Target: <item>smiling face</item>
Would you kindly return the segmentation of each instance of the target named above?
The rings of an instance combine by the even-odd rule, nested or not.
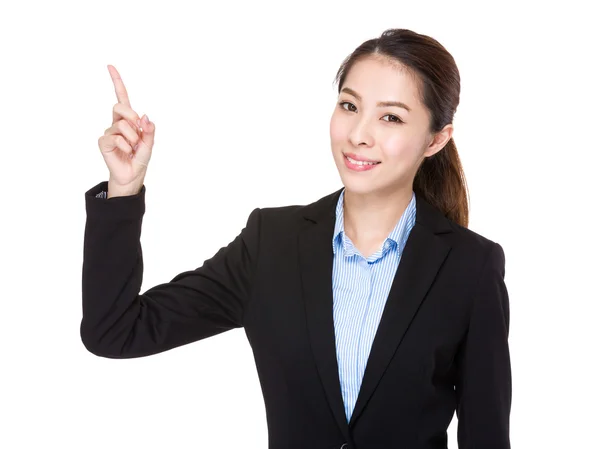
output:
[[[447,125],[441,132],[434,135],[429,132],[430,117],[428,111],[420,101],[417,81],[407,70],[387,59],[372,56],[355,63],[347,74],[331,118],[330,127],[331,147],[336,166],[346,190],[360,194],[385,193],[412,188],[413,179],[424,157],[431,156],[442,149],[452,135],[452,125]],[[356,159],[374,161],[375,165],[356,164]]]

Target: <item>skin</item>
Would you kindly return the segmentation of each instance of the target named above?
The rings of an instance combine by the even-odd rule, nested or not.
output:
[[[98,140],[98,145],[110,173],[108,184],[107,198],[137,194],[141,190],[154,143],[155,127],[154,123],[150,122],[146,114],[141,118],[132,108],[127,91],[119,73],[113,65],[107,65],[113,83],[118,102],[113,106],[113,118],[111,127],[107,128],[102,136]]]
[[[398,63],[380,55],[374,55],[358,62],[351,68],[344,82],[330,121],[331,151],[345,189],[344,208],[344,225],[346,234],[361,253],[366,257],[379,249],[402,215],[411,200],[414,177],[422,161],[441,150],[452,136],[453,124],[446,125],[440,132],[433,134],[429,132],[430,114],[419,98],[418,84],[413,75]],[[343,153],[353,153],[368,159],[382,162],[373,169],[363,172],[355,172],[346,166]],[[378,106],[378,102],[396,101],[404,103],[411,111],[398,106]],[[348,87],[361,98],[343,90]]]

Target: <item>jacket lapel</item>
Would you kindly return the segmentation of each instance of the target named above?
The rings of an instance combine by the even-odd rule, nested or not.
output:
[[[363,410],[385,371],[419,307],[450,250],[450,246],[437,234],[451,231],[444,216],[421,198],[417,196],[416,215],[416,222],[408,238],[399,263],[373,343],[357,400],[349,425],[353,425]]]
[[[299,253],[303,292],[309,336],[318,371],[334,416],[344,436],[350,441],[349,430],[363,410],[395,352],[435,277],[450,251],[450,246],[438,235],[452,231],[449,222],[442,213],[416,194],[416,222],[407,240],[373,343],[356,403],[350,422],[346,420],[338,370],[334,333],[332,284],[333,252],[332,243],[335,220],[335,208],[341,189],[304,208],[306,222],[299,234]]]
[[[320,377],[329,403],[335,418],[346,441],[351,441],[348,424],[346,417],[339,378],[335,342],[333,315],[332,275],[333,265],[333,250],[332,243],[335,220],[335,207],[342,189],[306,207],[308,221],[299,234],[299,252],[302,281],[302,292],[305,303],[306,317],[311,345]]]

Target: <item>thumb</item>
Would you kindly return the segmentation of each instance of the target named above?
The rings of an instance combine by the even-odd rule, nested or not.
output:
[[[148,164],[149,160],[150,160],[152,148],[154,144],[155,131],[155,127],[154,123],[149,121],[148,116],[145,114],[140,121],[140,125],[142,129],[141,138],[135,148],[135,154],[134,158],[141,162]]]

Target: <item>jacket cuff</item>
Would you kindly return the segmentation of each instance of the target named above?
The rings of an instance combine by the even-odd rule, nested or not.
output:
[[[88,217],[94,219],[139,219],[145,214],[145,196],[146,188],[144,184],[140,191],[134,195],[107,198],[102,192],[108,192],[108,181],[103,181],[93,187],[85,192],[85,196],[86,212]]]

